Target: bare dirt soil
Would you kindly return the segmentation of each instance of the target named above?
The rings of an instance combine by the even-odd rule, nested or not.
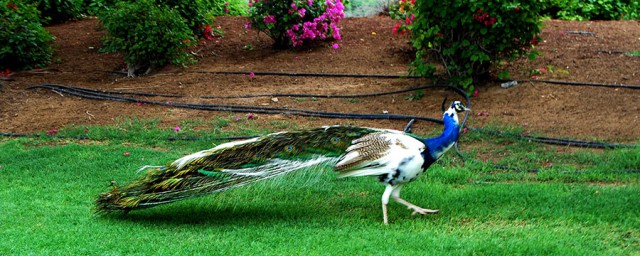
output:
[[[157,119],[169,129],[182,120],[189,119],[209,120],[216,117],[245,116],[241,114],[183,109],[172,107],[83,99],[42,89],[30,90],[25,88],[40,84],[59,84],[95,89],[188,95],[181,99],[149,98],[145,99],[208,104],[220,103],[298,108],[314,110],[359,113],[388,113],[440,117],[440,103],[446,94],[451,100],[455,94],[441,90],[428,90],[420,100],[404,99],[409,93],[374,98],[305,100],[293,98],[279,98],[277,102],[269,98],[233,99],[229,100],[203,99],[198,96],[280,93],[348,94],[381,92],[428,84],[428,80],[416,79],[348,78],[224,75],[205,73],[200,71],[261,71],[325,73],[381,74],[406,75],[412,52],[406,38],[391,34],[394,21],[387,17],[378,16],[366,18],[347,18],[341,23],[343,40],[338,41],[339,49],[331,47],[334,42],[322,42],[303,49],[287,50],[274,50],[268,37],[251,32],[246,33],[243,28],[246,17],[220,17],[215,21],[225,35],[192,48],[200,62],[186,68],[168,67],[147,77],[129,78],[113,71],[123,70],[124,62],[119,54],[99,53],[100,39],[104,34],[95,18],[75,21],[46,28],[56,36],[56,61],[44,70],[14,73],[9,79],[0,80],[0,132],[23,133],[39,132],[76,125],[113,124],[124,118]],[[590,139],[596,138],[616,142],[636,142],[640,136],[640,91],[632,89],[557,85],[542,83],[524,83],[505,90],[496,82],[479,85],[479,95],[472,98],[474,111],[467,125],[479,127],[487,125],[509,125],[550,136]],[[640,51],[640,21],[591,21],[583,22],[547,20],[541,36],[544,40],[535,48],[543,54],[535,61],[518,60],[505,66],[515,79],[529,79],[533,69],[547,68],[547,73],[537,75],[537,79],[640,85],[640,57],[630,57],[616,51]],[[402,130],[407,121],[329,119],[259,114],[251,122],[268,127],[275,120],[299,123],[299,127],[336,124],[351,124]],[[419,121],[413,129],[434,129],[434,124]]]

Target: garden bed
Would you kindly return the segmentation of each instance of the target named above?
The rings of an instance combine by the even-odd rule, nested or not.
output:
[[[169,130],[182,120],[191,119],[207,120],[222,116],[246,118],[245,114],[202,111],[150,105],[82,99],[45,90],[26,90],[30,86],[40,84],[60,84],[94,89],[179,94],[187,96],[179,99],[145,98],[151,100],[215,104],[219,103],[298,108],[323,111],[404,114],[440,117],[440,103],[447,94],[452,100],[455,95],[439,90],[427,91],[421,99],[408,100],[409,93],[372,98],[345,99],[263,98],[219,100],[203,99],[199,96],[280,93],[353,94],[389,91],[430,83],[423,79],[339,78],[316,77],[227,75],[207,73],[213,71],[336,73],[405,75],[413,57],[407,38],[391,34],[394,21],[387,17],[378,16],[367,18],[347,18],[341,23],[343,38],[335,50],[332,42],[319,43],[303,49],[289,50],[273,50],[269,37],[253,32],[245,33],[242,25],[247,21],[245,17],[222,17],[215,20],[225,35],[192,48],[200,62],[187,68],[168,67],[147,77],[129,78],[118,72],[125,67],[121,56],[99,52],[102,32],[96,19],[81,20],[46,28],[56,37],[57,60],[44,70],[13,73],[9,81],[1,81],[0,102],[0,132],[25,133],[39,132],[71,126],[112,124],[126,118],[157,119]],[[528,132],[554,136],[607,140],[619,142],[635,142],[640,136],[640,106],[640,91],[632,89],[595,87],[580,87],[539,83],[524,83],[505,90],[497,82],[479,85],[479,96],[473,97],[472,117],[467,124],[471,126],[506,125],[521,127]],[[541,70],[536,79],[544,79],[608,84],[619,83],[640,85],[640,58],[617,53],[640,50],[640,21],[590,21],[584,22],[547,20],[541,36],[544,40],[536,48],[541,54],[535,62],[519,60],[505,66],[515,79],[530,79],[532,70]],[[335,124],[351,124],[398,129],[404,127],[406,121],[328,119],[259,114],[251,122],[274,129],[274,121],[296,122],[301,127]],[[414,129],[434,129],[433,123],[418,122]]]

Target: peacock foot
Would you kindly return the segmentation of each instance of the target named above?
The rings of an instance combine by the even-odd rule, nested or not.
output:
[[[413,210],[414,211],[410,214],[413,216],[419,213],[419,214],[423,215],[430,214],[435,214],[439,212],[439,210],[426,209],[424,208],[419,207],[415,206],[417,207],[408,207],[409,210]]]

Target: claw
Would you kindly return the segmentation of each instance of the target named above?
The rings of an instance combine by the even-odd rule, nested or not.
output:
[[[439,210],[423,209],[425,208],[415,207],[409,207],[408,209],[414,211],[410,214],[413,216],[419,213],[419,214],[423,215],[430,214],[435,214],[439,212]]]

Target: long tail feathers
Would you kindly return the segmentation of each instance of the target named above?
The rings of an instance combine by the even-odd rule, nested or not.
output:
[[[312,167],[317,167],[321,168],[334,165],[339,157],[351,143],[355,139],[370,133],[380,131],[375,129],[358,127],[332,126],[292,132],[274,133],[257,138],[243,141],[226,143],[209,150],[202,151],[183,157],[164,167],[143,167],[147,172],[146,176],[140,180],[120,189],[114,186],[112,191],[100,194],[96,202],[96,212],[127,211],[149,207],[222,191],[278,176],[295,171]]]

